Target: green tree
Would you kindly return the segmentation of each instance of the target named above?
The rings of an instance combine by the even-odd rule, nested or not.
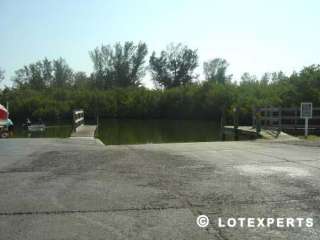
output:
[[[53,68],[51,60],[50,62],[46,57],[42,62],[42,73],[44,80],[46,86],[48,86],[52,83],[53,77]]]
[[[72,69],[71,69],[63,58],[60,58],[56,60],[53,60],[53,80],[52,82],[53,86],[58,87],[63,87],[71,85],[72,83],[73,72]]]
[[[72,79],[72,71],[64,59],[61,58],[57,60],[49,61],[46,57],[44,60],[29,64],[20,69],[15,72],[14,83],[19,87],[29,87],[33,89],[40,90],[44,89],[50,86],[63,87],[71,83]]]
[[[81,71],[77,71],[79,72],[75,72],[73,76],[74,80],[74,86],[77,88],[86,88],[90,87],[90,79],[85,72]]]
[[[277,72],[275,72],[271,73],[271,79],[272,83],[277,83],[279,82],[288,80],[288,77],[281,71]]]
[[[19,88],[26,87],[30,85],[29,82],[29,77],[27,73],[28,73],[28,67],[26,66],[24,67],[19,69],[15,71],[15,74],[13,78],[13,82],[14,86],[19,87]]]
[[[29,74],[30,78],[29,82],[32,88],[35,89],[39,90],[44,88],[45,86],[45,81],[43,77],[42,70],[42,64],[40,61],[29,65],[29,70],[27,73]]]
[[[254,75],[249,74],[251,73],[246,72],[242,74],[241,78],[241,82],[242,84],[247,83],[254,83],[258,81],[257,77]]]
[[[1,83],[4,79],[5,78],[4,75],[4,69],[3,71],[0,67],[0,85]]]
[[[150,68],[152,74],[152,78],[156,84],[162,87],[166,88],[170,88],[188,84],[192,82],[196,77],[193,73],[195,69],[198,65],[198,57],[197,50],[193,50],[181,44],[176,45],[172,44],[167,47],[167,50],[161,52],[159,57],[157,57],[155,52],[153,52],[149,60]]]
[[[269,73],[264,73],[261,78],[260,80],[262,84],[268,85],[270,81],[271,77],[271,74]]]
[[[204,63],[203,67],[206,80],[218,83],[224,84],[231,81],[232,77],[232,75],[227,75],[226,73],[229,66],[228,62],[224,59],[218,58],[216,58],[214,59]]]
[[[99,49],[98,47],[90,52],[90,56],[93,62],[95,71],[94,74],[96,84],[98,88],[125,87],[136,86],[140,86],[141,82],[140,81],[144,75],[145,71],[144,65],[147,52],[147,45],[141,42],[136,45],[132,42],[126,42],[122,45],[119,43],[117,43],[113,46],[107,45],[102,45]]]
[[[28,66],[25,66],[15,72],[14,83],[19,86],[27,86],[33,89],[40,90],[40,89],[44,89],[46,85],[43,76],[43,66],[41,61],[37,61],[39,62],[29,64]]]
[[[284,89],[287,91],[282,94],[286,97],[286,101],[291,100],[294,104],[299,106],[300,102],[307,101],[313,102],[314,105],[320,105],[320,65],[310,65],[312,66],[305,67],[298,73],[293,73],[289,78],[289,82],[290,88]]]

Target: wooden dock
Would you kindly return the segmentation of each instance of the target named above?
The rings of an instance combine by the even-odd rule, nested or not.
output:
[[[95,125],[82,125],[78,127],[77,127],[76,131],[74,131],[71,135],[72,138],[94,138],[95,136],[95,132],[97,128],[97,126]]]
[[[299,139],[286,133],[282,131],[271,129],[266,129],[262,128],[260,132],[258,137],[260,137],[264,139],[283,140],[297,140]],[[238,129],[238,133],[244,135],[257,136],[256,129],[250,126],[239,126]],[[227,134],[234,134],[234,126],[225,126],[224,129],[224,133]]]
[[[82,109],[78,109],[73,111],[73,122],[74,128],[73,126],[73,131],[70,137],[74,139],[76,139],[75,138],[84,140],[85,139],[95,139],[95,134],[97,127],[97,125],[86,125],[84,122],[84,112]]]

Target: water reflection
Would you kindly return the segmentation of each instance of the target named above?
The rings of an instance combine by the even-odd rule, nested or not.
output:
[[[221,141],[222,135],[218,122],[198,120],[134,120],[130,119],[116,120],[108,119],[110,120],[103,120],[99,122],[98,137],[106,144],[131,144],[154,143],[192,142],[213,141]],[[233,140],[228,135],[226,140]]]
[[[107,145],[132,144],[157,143],[192,142],[222,141],[222,134],[219,123],[213,121],[197,120],[144,120],[122,119],[100,119],[99,126],[96,136]],[[23,129],[21,125],[15,127],[14,137],[20,137],[24,138],[28,137],[33,138],[65,138],[70,136],[72,129],[71,121],[68,122],[50,123],[45,131],[30,132]],[[234,140],[233,135],[226,135],[225,140]],[[239,140],[244,140],[249,138],[241,135]],[[94,124],[95,122],[86,121],[90,124]]]
[[[48,125],[44,131],[29,131],[24,128],[21,126],[15,126],[14,134],[13,137],[18,138],[65,138],[70,136],[72,130],[72,126],[69,122],[69,125],[64,124],[60,125]]]

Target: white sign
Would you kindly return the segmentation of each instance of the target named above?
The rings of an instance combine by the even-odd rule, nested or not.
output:
[[[309,118],[312,118],[312,111],[313,111],[312,107],[312,103],[308,102],[305,102],[301,103],[301,106],[300,117],[305,119],[305,137],[309,136],[308,135],[308,122]]]
[[[301,104],[301,108],[300,117],[303,118],[312,118],[312,111],[313,111],[312,107],[312,103],[308,102],[304,102],[302,103]]]

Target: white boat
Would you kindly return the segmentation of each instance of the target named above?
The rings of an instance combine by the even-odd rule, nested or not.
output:
[[[46,125],[44,124],[34,124],[27,126],[28,131],[33,132],[38,132],[38,131],[42,132],[46,130]]]

